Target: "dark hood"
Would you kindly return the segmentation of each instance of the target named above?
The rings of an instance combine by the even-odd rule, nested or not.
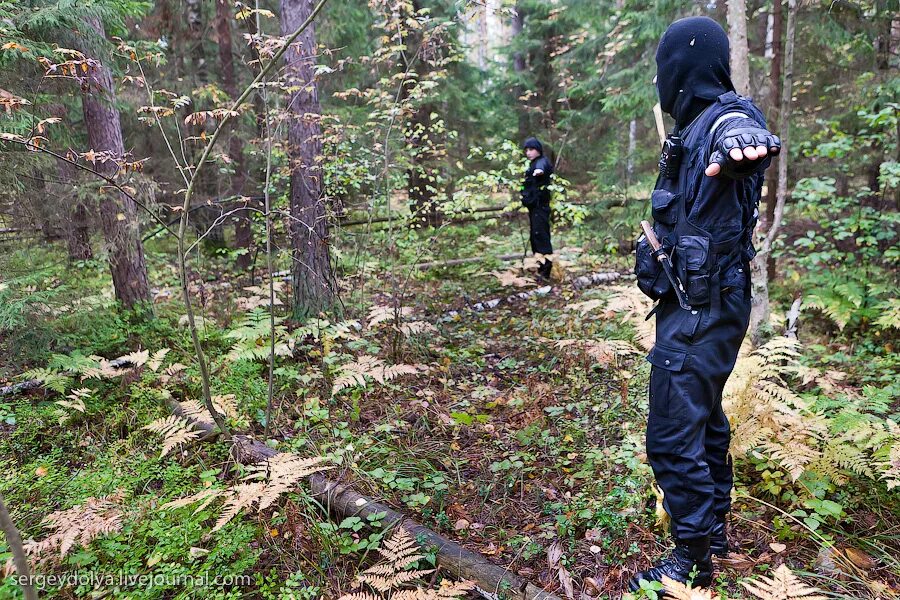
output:
[[[690,17],[673,22],[663,35],[656,54],[657,72],[657,89],[662,110],[674,118],[679,128],[684,128],[721,94],[735,90],[730,78],[729,55],[729,44],[727,34],[717,22],[707,17]]]
[[[524,141],[522,148],[524,150],[530,148],[536,149],[543,156],[543,146],[537,138],[533,137],[529,137]]]

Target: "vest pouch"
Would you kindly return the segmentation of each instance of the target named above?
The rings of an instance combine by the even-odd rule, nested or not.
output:
[[[639,289],[646,295],[655,301],[672,292],[672,287],[659,262],[653,255],[653,251],[648,240],[642,235],[636,243],[636,252],[635,273]]]
[[[699,306],[707,304],[710,300],[711,253],[709,248],[710,242],[709,237],[688,235],[679,237],[675,253],[675,265],[685,289],[688,301],[693,306]]]
[[[678,203],[679,195],[664,189],[653,190],[651,197],[651,209],[652,216],[655,222],[671,226],[675,224],[678,218]]]

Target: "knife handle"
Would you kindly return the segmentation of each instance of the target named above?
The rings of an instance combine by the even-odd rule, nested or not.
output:
[[[656,252],[660,250],[661,245],[651,226],[648,221],[644,220],[645,221],[641,221],[641,226],[644,233],[652,249]]]

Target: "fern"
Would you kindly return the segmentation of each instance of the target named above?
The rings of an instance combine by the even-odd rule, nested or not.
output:
[[[89,398],[92,392],[87,388],[80,388],[71,391],[67,397],[70,400],[59,400],[55,402],[59,406],[84,413],[86,412],[85,399]]]
[[[87,547],[93,539],[121,530],[123,516],[121,505],[124,496],[120,491],[115,494],[99,498],[90,497],[83,503],[66,510],[53,512],[41,521],[45,528],[51,530],[51,534],[41,541],[30,541],[24,545],[28,554],[40,559],[50,552],[58,552],[60,557],[64,557],[75,544]]]
[[[740,581],[741,585],[757,598],[761,600],[826,600],[824,596],[815,588],[810,587],[803,583],[786,565],[782,564],[775,571],[772,578],[764,576],[759,576],[755,579]]]
[[[71,384],[71,378],[55,370],[46,368],[37,368],[24,372],[21,377],[25,380],[36,380],[40,382],[43,387],[61,394],[64,394],[66,390]]]
[[[209,505],[216,499],[224,499],[223,505],[213,531],[218,531],[245,509],[249,509],[256,504],[259,512],[270,506],[283,494],[291,490],[303,479],[316,472],[327,470],[332,467],[323,464],[327,459],[319,457],[305,459],[289,453],[280,453],[264,462],[250,467],[243,481],[223,490],[204,490],[195,494],[166,503],[162,506],[163,510],[182,508],[199,502],[200,506],[194,510],[195,514]]]
[[[707,590],[702,588],[694,588],[663,575],[662,582],[666,592],[665,596],[674,600],[721,600],[720,596],[711,590]]]
[[[605,365],[617,365],[618,359],[640,353],[631,343],[621,340],[592,340],[564,339],[555,342],[556,347],[561,349],[570,348],[576,348],[595,360],[598,364]]]
[[[368,586],[381,594],[379,596],[365,590],[343,595],[339,600],[434,600],[453,600],[463,597],[474,588],[474,583],[469,581],[453,582],[444,579],[437,589],[428,589],[420,586],[410,589],[401,587],[419,580],[434,570],[418,570],[413,568],[423,557],[415,540],[405,528],[399,526],[377,551],[382,556],[382,561],[358,574],[356,580],[358,584]]]
[[[807,471],[828,477],[836,484],[846,483],[852,476],[885,481],[890,489],[899,485],[898,466],[888,458],[899,438],[897,425],[889,420],[875,415],[888,411],[889,390],[865,389],[862,397],[846,395],[838,400],[820,399],[814,403],[805,399],[791,389],[789,382],[800,379],[801,383],[822,380],[817,371],[799,364],[799,341],[779,336],[753,352],[743,349],[725,389],[723,403],[731,421],[737,424],[733,432],[731,450],[737,458],[758,452],[779,467],[787,471],[793,481],[797,481]],[[826,389],[834,390],[832,383],[844,378],[831,373],[826,381]]]
[[[279,453],[264,463],[249,467],[249,473],[245,479],[266,478],[266,483],[263,495],[259,499],[258,511],[262,511],[274,502],[282,495],[294,487],[303,479],[314,473],[330,469],[332,467],[322,464],[327,460],[322,457],[304,458],[288,453]]]
[[[247,312],[237,322],[234,328],[225,335],[226,338],[236,340],[227,356],[228,360],[235,362],[244,361],[267,360],[271,351],[270,345],[271,325],[269,315],[267,311],[257,307]],[[288,337],[286,328],[280,323],[284,320],[276,317],[275,336],[275,356],[289,356],[293,353],[294,340]]]
[[[367,318],[367,325],[370,329],[381,323],[391,321],[397,318],[402,318],[410,315],[412,312],[412,307],[402,307],[396,308],[392,306],[380,305],[372,306]]]
[[[174,415],[167,417],[158,419],[141,428],[158,434],[164,437],[160,458],[163,457],[176,447],[199,438],[200,432],[194,429],[190,422],[184,418]]]
[[[353,362],[342,365],[332,386],[332,396],[345,388],[365,386],[369,379],[374,380],[381,385],[403,375],[420,373],[425,368],[420,365],[401,364],[388,366],[379,358],[368,355],[362,355]]]

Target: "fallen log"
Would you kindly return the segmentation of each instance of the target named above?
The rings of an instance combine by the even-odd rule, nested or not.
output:
[[[33,390],[41,387],[42,381],[38,379],[32,379],[21,382],[0,387],[0,397],[7,395],[13,395]],[[109,366],[118,369],[134,367],[134,363],[122,358],[109,361]]]
[[[37,388],[41,386],[41,380],[33,379],[1,387],[0,388],[0,396],[10,395],[14,395],[22,392],[26,392]]]
[[[425,540],[425,548],[436,548],[436,563],[455,577],[475,582],[476,590],[488,600],[561,600],[558,596],[533,584],[502,567],[421,525],[385,504],[367,498],[346,485],[329,479],[320,473],[314,473],[307,478],[312,496],[323,505],[330,514],[338,520],[353,516],[362,517],[364,522],[368,516],[376,513],[386,515],[380,520],[391,527],[402,526],[415,538]],[[278,451],[245,435],[233,435],[232,457],[241,464],[250,464],[262,462],[278,455]],[[218,432],[214,424],[187,418],[202,434],[200,439],[208,439],[216,436]],[[176,401],[168,401],[169,409],[186,418]]]
[[[492,259],[502,261],[509,261],[523,258],[522,252],[514,254],[509,254],[498,256],[485,255],[476,257],[454,259],[443,261],[434,261],[417,263],[409,266],[420,270],[432,268],[453,266],[470,263],[480,262]]]
[[[536,296],[543,296],[549,294],[553,289],[553,285],[547,285],[507,296],[486,300],[467,306],[466,309],[476,312],[481,312],[492,309],[502,305],[507,305]],[[610,283],[624,277],[633,277],[633,275],[614,272],[604,272],[584,275],[574,279],[572,283],[573,287],[578,290],[604,283]],[[461,310],[451,310],[443,314],[443,321],[453,320],[459,317]]]

